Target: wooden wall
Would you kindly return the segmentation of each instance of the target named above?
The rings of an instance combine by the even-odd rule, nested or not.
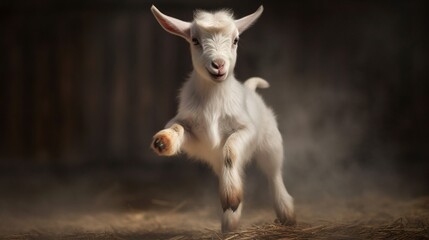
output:
[[[133,5],[102,7],[72,5],[66,6],[39,3],[20,6],[3,6],[0,21],[0,77],[1,81],[0,154],[1,159],[14,159],[15,163],[33,161],[43,164],[57,161],[68,164],[107,159],[121,159],[121,161],[133,161],[147,156],[151,137],[154,131],[166,124],[159,119],[168,119],[175,114],[177,90],[190,69],[190,61],[185,43],[167,35],[160,28],[149,11],[150,4],[137,4]]]

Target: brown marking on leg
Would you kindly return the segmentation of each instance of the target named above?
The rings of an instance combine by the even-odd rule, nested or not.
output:
[[[225,158],[224,163],[227,168],[232,168],[233,165],[237,158],[237,157],[234,151],[229,144],[226,144],[225,147]]]
[[[228,168],[232,168],[232,162],[231,158],[227,157],[225,160],[225,166]]]
[[[228,199],[231,210],[234,212],[236,211],[238,207],[241,202],[242,196],[241,192],[239,193],[233,193],[228,196]]]
[[[241,202],[243,197],[243,193],[241,189],[233,189],[231,192],[227,193],[227,192],[220,189],[220,199],[223,211],[225,212],[227,209],[231,209],[234,213],[236,211],[239,206]]]

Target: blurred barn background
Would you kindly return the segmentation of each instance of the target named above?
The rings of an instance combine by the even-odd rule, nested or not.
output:
[[[429,194],[429,92],[428,3],[424,1],[256,1],[201,1],[87,0],[64,1],[38,0],[2,0],[0,4],[0,206],[3,214],[15,204],[26,205],[30,200],[46,204],[47,196],[55,195],[66,202],[71,198],[84,203],[83,195],[92,197],[107,191],[140,195],[135,201],[145,205],[156,193],[165,197],[173,191],[184,195],[211,192],[216,199],[216,181],[207,167],[189,161],[182,157],[165,159],[155,156],[149,148],[152,136],[176,113],[178,90],[192,68],[187,44],[181,39],[165,32],[151,15],[150,7],[153,2],[163,13],[190,21],[193,9],[207,9],[232,8],[238,18],[254,11],[262,3],[266,9],[259,21],[242,36],[239,47],[236,75],[240,80],[259,75],[271,82],[271,88],[259,91],[277,114],[286,149],[285,181],[290,192],[299,200],[330,195],[363,194],[368,191],[381,191],[391,194],[418,196]],[[262,176],[250,165],[247,190],[254,198],[266,198],[253,192],[264,191]]]

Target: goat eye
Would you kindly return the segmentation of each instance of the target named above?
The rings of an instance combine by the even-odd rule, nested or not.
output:
[[[239,40],[238,38],[235,38],[233,42],[234,45],[237,45]]]
[[[199,42],[197,38],[192,38],[193,45],[199,45]]]

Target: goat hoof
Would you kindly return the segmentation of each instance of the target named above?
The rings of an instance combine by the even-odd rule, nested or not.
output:
[[[285,219],[275,219],[274,223],[285,226],[294,226],[298,223],[296,223],[296,219],[293,215],[293,217]]]
[[[162,139],[158,138],[154,141],[154,145],[153,145],[159,152],[163,152],[161,151],[165,150],[166,146],[164,142],[163,143]]]
[[[161,134],[159,134],[155,135],[152,145],[152,149],[159,155],[165,156],[169,156],[173,154],[171,146],[171,136],[170,136],[163,133]]]
[[[175,154],[179,151],[177,143],[178,139],[177,141],[178,136],[177,132],[171,129],[164,129],[156,134],[153,138],[153,142],[151,143],[151,147],[154,151],[156,153],[161,156],[171,156]]]

